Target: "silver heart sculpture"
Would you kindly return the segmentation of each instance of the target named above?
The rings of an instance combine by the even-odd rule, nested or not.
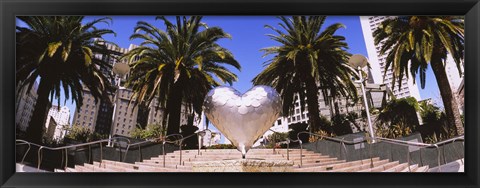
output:
[[[204,101],[204,111],[207,117],[218,130],[225,135],[242,154],[244,159],[247,152],[252,146],[273,124],[279,116],[281,111],[281,100],[279,94],[272,88],[268,86],[263,86],[259,85],[252,88],[243,95],[239,92],[231,87],[222,86],[212,89],[207,95]]]

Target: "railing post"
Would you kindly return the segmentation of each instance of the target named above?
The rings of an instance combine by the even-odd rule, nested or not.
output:
[[[144,161],[143,160],[142,151],[141,153],[141,148],[140,144],[138,145],[139,151],[140,162]]]
[[[165,167],[166,160],[165,151],[165,142],[164,140],[162,146],[163,160],[163,167]]]
[[[303,165],[303,153],[302,155],[303,146],[302,142],[299,138],[298,140],[300,145],[300,167],[304,166]]]
[[[445,144],[443,144],[443,146],[441,150],[442,150],[442,154],[444,163],[445,165],[447,163],[445,155]]]
[[[88,145],[89,149],[89,158],[88,163],[91,163],[92,162],[91,158],[92,156],[91,145]]]
[[[64,161],[64,150],[61,150],[61,157],[62,159],[60,165],[60,169],[62,164],[63,166]]]
[[[287,160],[289,160],[289,148],[290,140],[291,139],[287,138]]]
[[[435,146],[437,150],[437,154],[438,166],[438,172],[441,172],[441,166],[440,157],[440,153],[439,148],[437,144],[434,144],[434,146]]]
[[[28,148],[23,157],[21,163],[22,161],[22,165],[23,164],[26,157],[28,153],[31,148],[31,146],[29,142],[28,144]]]
[[[422,153],[422,149],[427,149],[425,148],[420,148],[419,151],[420,165],[421,166],[423,166],[423,162]]]
[[[183,139],[182,141],[181,139],[179,148],[180,152],[180,158],[179,156],[180,160],[179,162],[180,164],[178,165],[182,165],[182,147]]]
[[[271,134],[274,136],[272,136],[273,142],[273,154],[277,153],[276,152],[276,137],[275,133]]]
[[[368,147],[369,145],[369,150],[370,164],[370,168],[373,168],[374,167],[373,160],[372,147],[372,143],[368,143],[367,141]]]
[[[197,155],[200,155],[200,150],[203,144],[203,139],[201,135],[199,134],[197,134],[198,144],[198,148]]]
[[[121,161],[125,162],[126,160],[127,155],[129,150],[130,144],[131,143],[128,143],[124,156],[123,160]]]
[[[65,148],[65,166],[64,170],[65,172],[68,166],[68,150],[69,149]]]
[[[37,153],[37,161],[38,159],[37,163],[38,161],[37,171],[37,173],[40,169],[42,158],[41,153],[42,155],[41,151],[44,146],[40,146],[40,147]]]
[[[410,156],[410,152],[407,147],[407,160],[409,171],[410,172],[411,172],[410,165],[410,159],[411,161]]]
[[[100,161],[99,166],[100,168],[103,160],[103,146],[102,145],[104,144],[100,143]],[[110,139],[109,140],[110,142]]]

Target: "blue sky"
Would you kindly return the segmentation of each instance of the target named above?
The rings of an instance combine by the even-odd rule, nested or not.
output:
[[[238,81],[233,84],[234,88],[243,93],[252,87],[251,81],[263,68],[263,62],[267,61],[268,57],[262,58],[263,53],[259,49],[277,45],[279,44],[269,39],[265,34],[274,34],[273,31],[264,27],[266,25],[270,25],[278,28],[279,20],[272,16],[206,16],[202,21],[210,27],[214,26],[218,26],[231,35],[232,39],[224,39],[219,41],[220,44],[231,51],[242,67],[241,72],[232,68],[233,72],[238,75]],[[113,21],[110,25],[104,24],[99,24],[98,28],[108,28],[116,32],[116,36],[110,35],[106,35],[106,39],[115,43],[121,47],[126,48],[131,44],[139,44],[141,41],[136,40],[132,41],[128,38],[134,33],[133,29],[138,21],[146,21],[153,24],[161,29],[165,28],[161,20],[155,20],[155,16],[112,16]],[[336,34],[345,36],[349,47],[348,51],[353,54],[362,54],[367,56],[367,53],[361,29],[360,21],[358,16],[329,16],[324,24],[324,27],[338,22],[343,23],[346,27],[338,30]],[[433,73],[429,67],[427,74],[426,89],[419,88],[422,99],[429,98],[436,100],[437,104],[441,105],[440,95],[438,89]],[[73,117],[75,109],[75,105],[71,100],[67,100],[66,104],[70,109]],[[87,17],[84,21],[90,21],[97,17]],[[61,101],[65,101],[62,96]]]

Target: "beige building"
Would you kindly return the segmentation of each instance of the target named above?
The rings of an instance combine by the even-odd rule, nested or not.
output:
[[[73,123],[82,126],[87,126],[91,130],[101,134],[114,135],[130,136],[133,130],[137,127],[144,127],[149,124],[153,124],[162,125],[163,111],[165,110],[161,108],[157,108],[158,104],[156,100],[153,100],[150,106],[143,108],[139,106],[135,106],[133,100],[131,100],[132,93],[131,89],[123,87],[123,86],[129,75],[127,74],[122,77],[113,74],[113,70],[104,68],[100,70],[107,75],[112,74],[111,84],[116,86],[117,89],[111,95],[111,104],[101,101],[94,103],[94,100],[88,89],[84,88],[84,95],[83,106],[76,110],[75,113]],[[108,62],[113,66],[117,63],[126,63],[125,61],[119,62],[118,57],[108,56],[103,56],[97,53],[96,58],[102,59]],[[123,48],[107,44],[107,48],[124,54],[138,46],[131,44],[128,48]],[[188,114],[182,107],[181,125],[188,123]],[[194,125],[199,125],[199,117],[194,117]]]
[[[73,119],[73,124],[79,126],[86,127],[92,131],[96,130],[95,129],[95,124],[98,113],[99,107],[100,102],[95,103],[95,100],[93,96],[90,92],[88,88],[84,87],[83,90],[83,105],[76,109]]]
[[[58,126],[59,126],[55,120],[52,116],[48,115],[47,117],[45,130],[44,137],[45,138],[51,140],[58,140],[55,138],[55,134]]]

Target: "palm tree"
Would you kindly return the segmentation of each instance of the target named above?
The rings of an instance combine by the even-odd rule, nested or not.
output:
[[[393,80],[397,79],[400,88],[403,77],[410,72],[414,78],[418,74],[420,75],[421,87],[425,88],[426,70],[429,64],[430,64],[436,78],[446,112],[448,123],[456,127],[457,134],[464,135],[464,129],[459,112],[457,103],[452,93],[445,69],[444,65],[448,54],[452,56],[460,72],[464,55],[464,20],[457,17],[449,16],[403,16],[383,21],[379,27],[373,33],[376,45],[382,44],[380,54],[387,54],[385,69],[392,68],[393,72]],[[415,83],[415,79],[411,80]]]
[[[350,78],[354,74],[354,70],[349,67],[346,63],[350,55],[346,50],[349,46],[345,42],[345,37],[333,34],[340,28],[345,27],[339,23],[328,26],[321,33],[320,30],[326,18],[325,16],[294,16],[290,18],[281,16],[279,26],[283,28],[283,31],[268,25],[266,27],[271,29],[277,33],[277,35],[270,34],[268,35],[272,40],[277,41],[281,45],[262,49],[264,56],[273,55],[273,58],[265,63],[266,68],[252,80],[254,84],[272,85],[281,94],[283,101],[283,115],[292,114],[295,102],[294,97],[298,93],[302,112],[305,108],[305,99],[307,104],[310,131],[315,132],[319,130],[319,124],[320,120],[318,95],[321,93],[327,105],[339,95],[356,97],[356,89]]]
[[[182,17],[176,16],[176,25],[164,17],[156,17],[166,24],[166,32],[147,22],[140,21],[135,28],[136,33],[132,35],[131,39],[143,39],[141,46],[132,50],[121,58],[127,59],[132,67],[131,74],[127,83],[127,87],[132,87],[134,93],[132,97],[140,104],[149,105],[152,100],[157,100],[160,107],[166,107],[164,118],[168,117],[167,135],[179,132],[181,110],[183,106],[189,115],[193,112],[201,114],[204,97],[209,90],[224,83],[232,84],[232,82],[237,80],[237,76],[228,70],[224,65],[228,65],[240,70],[240,65],[234,58],[232,53],[219,45],[217,41],[224,38],[230,38],[231,36],[218,27],[210,27],[201,22],[202,16]]]
[[[387,103],[385,107],[379,113],[375,122],[377,129],[377,136],[392,138],[395,138],[401,136],[406,136],[413,132],[418,127],[419,123],[417,115],[417,111],[419,110],[419,106],[416,99],[412,97],[406,97],[408,98],[393,99]]]
[[[96,101],[100,99],[109,99],[105,97],[108,89],[111,89],[108,79],[108,75],[103,75],[99,69],[111,67],[108,63],[94,57],[97,54],[110,54],[114,53],[106,48],[104,44],[109,42],[102,40],[103,35],[115,33],[107,29],[97,29],[95,26],[102,22],[109,23],[110,18],[100,18],[84,24],[82,24],[84,16],[26,16],[17,18],[25,23],[26,27],[17,27],[16,36],[17,41],[16,46],[17,51],[16,56],[16,69],[17,85],[21,88],[26,87],[29,91],[37,80],[39,80],[38,88],[37,92],[38,96],[31,120],[27,129],[27,139],[36,143],[40,143],[46,118],[46,114],[50,103],[49,96],[52,100],[56,99],[59,107],[60,105],[60,96],[63,92],[65,99],[73,98],[78,108],[82,106],[83,96],[83,87],[87,87],[95,98]]]

